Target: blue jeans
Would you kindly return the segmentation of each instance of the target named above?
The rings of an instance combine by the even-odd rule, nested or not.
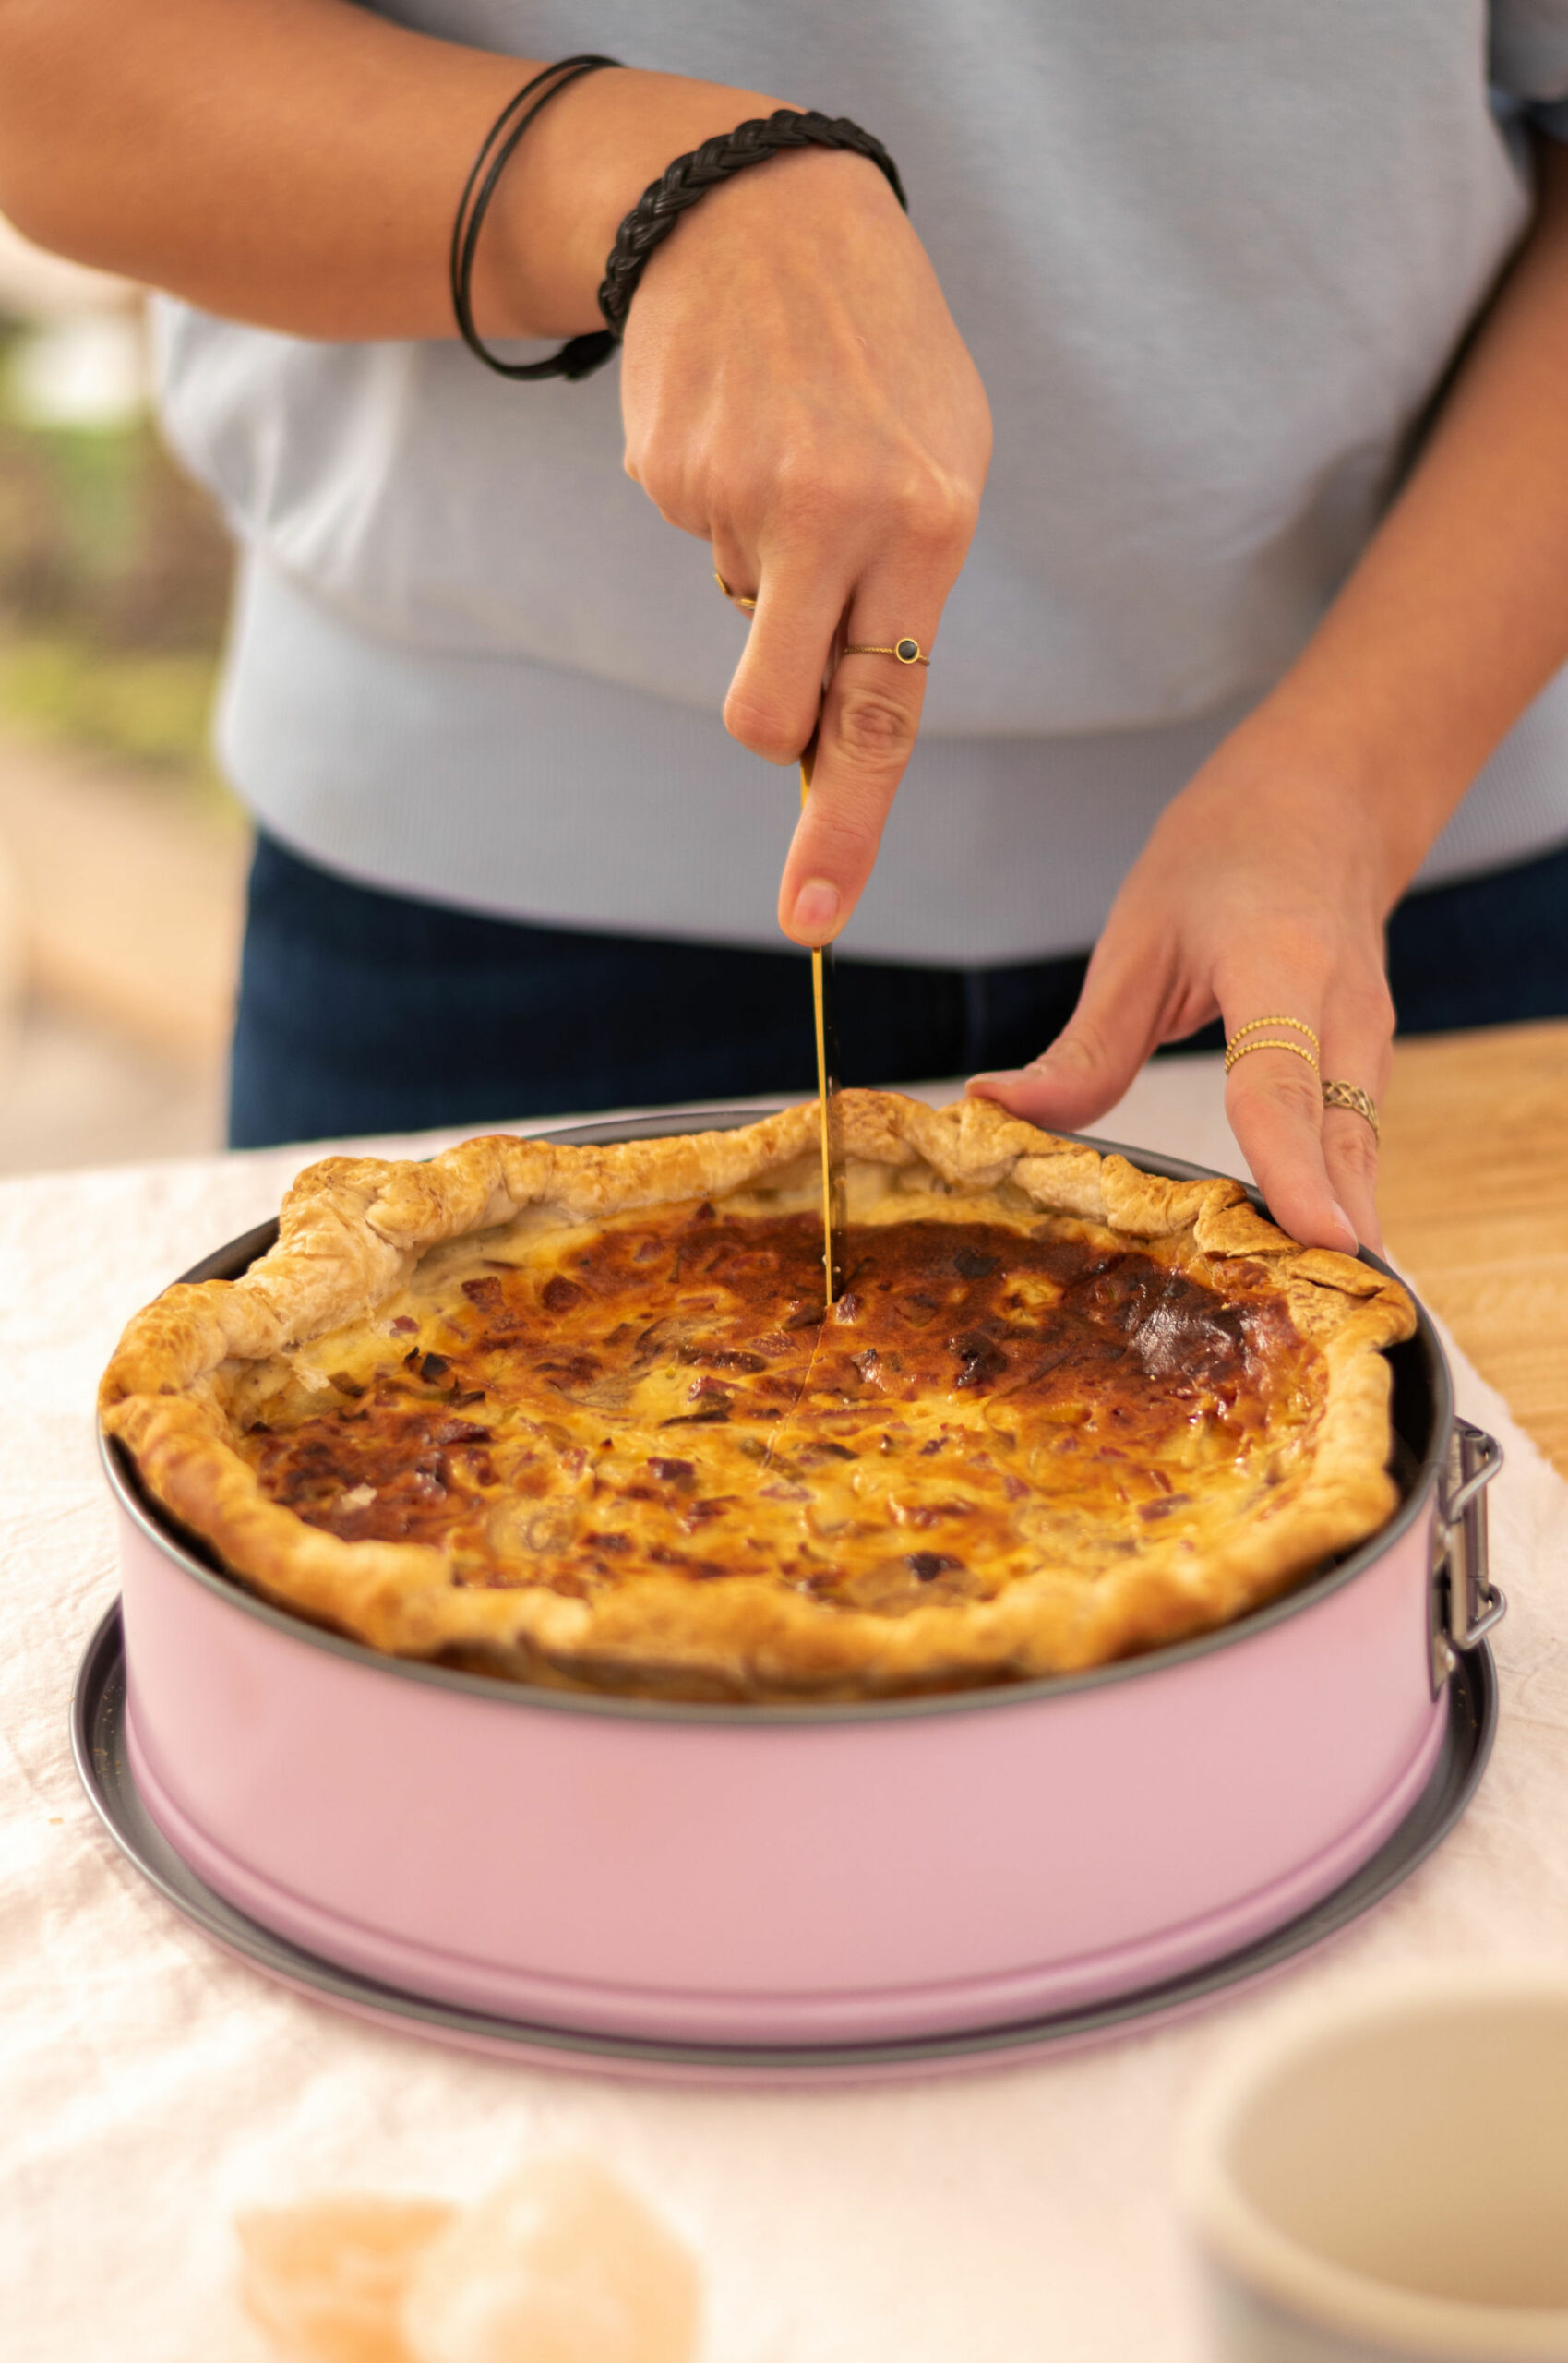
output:
[[[345,1134],[493,1124],[545,1113],[812,1090],[815,1084],[807,966],[800,954],[624,937],[508,922],[365,887],[303,860],[263,834],[253,861],[232,1069],[230,1141],[236,1148]],[[1402,1032],[1417,1034],[1568,1014],[1568,847],[1515,868],[1407,897],[1389,924],[1389,973]],[[916,1081],[1026,1062],[1062,1028],[1079,996],[1086,954],[962,971],[844,957],[838,964],[843,1074],[847,1083]],[[1191,1038],[1184,1049],[1219,1047],[1217,1026]]]

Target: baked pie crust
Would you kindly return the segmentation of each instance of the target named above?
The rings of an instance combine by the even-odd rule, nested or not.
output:
[[[846,1295],[822,1318],[815,1103],[734,1130],[590,1147],[502,1136],[474,1139],[424,1163],[331,1157],[302,1172],[283,1204],[278,1244],[238,1280],[174,1286],[130,1323],[102,1384],[101,1416],[172,1517],[266,1598],[384,1651],[555,1683],[688,1698],[827,1698],[895,1695],[1080,1670],[1222,1625],[1371,1534],[1394,1508],[1386,1346],[1412,1333],[1415,1312],[1400,1284],[1347,1255],[1298,1246],[1254,1211],[1237,1182],[1162,1180],[970,1099],[939,1110],[887,1092],[846,1091],[840,1100],[850,1187]]]

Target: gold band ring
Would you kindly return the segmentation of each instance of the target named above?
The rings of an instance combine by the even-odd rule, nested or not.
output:
[[[756,596],[734,592],[729,587],[716,569],[713,571],[713,579],[726,599],[738,608],[748,614],[754,612],[757,603]]]
[[[1324,1106],[1340,1109],[1359,1115],[1371,1126],[1375,1139],[1381,1141],[1381,1132],[1378,1111],[1374,1101],[1364,1089],[1344,1081],[1332,1079],[1323,1081],[1322,1093]]]
[[[1260,1050],[1277,1050],[1300,1057],[1310,1064],[1315,1073],[1319,1073],[1318,1061],[1313,1051],[1303,1045],[1280,1038],[1271,1038],[1235,1044],[1227,1052],[1224,1063],[1224,1072],[1227,1075],[1235,1065],[1247,1056]]]
[[[1230,1036],[1227,1048],[1232,1048],[1246,1037],[1270,1026],[1283,1026],[1303,1034],[1311,1043],[1315,1050],[1322,1050],[1318,1034],[1304,1022],[1291,1017],[1280,1015],[1270,1015],[1258,1018],[1239,1028]]]
[[[929,665],[931,659],[922,652],[919,642],[911,635],[904,635],[892,645],[852,643],[845,646],[843,654],[872,654],[892,656],[904,665]]]

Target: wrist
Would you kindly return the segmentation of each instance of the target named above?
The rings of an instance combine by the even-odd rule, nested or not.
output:
[[[615,67],[587,77],[540,114],[508,169],[490,212],[474,276],[475,310],[482,330],[493,336],[574,336],[602,327],[596,294],[619,222],[673,160],[752,116],[767,114],[784,102],[760,93],[679,77]]]
[[[1361,762],[1359,753],[1299,728],[1287,704],[1267,700],[1227,736],[1161,815],[1145,857],[1157,877],[1181,870],[1200,896],[1222,869],[1251,870],[1265,848],[1267,864],[1278,878],[1379,928],[1423,857],[1426,846],[1415,843],[1399,801]]]
[[[1360,875],[1382,917],[1396,903],[1467,785],[1430,762],[1418,733],[1399,727],[1399,719],[1374,696],[1362,701],[1325,694],[1319,685],[1287,676],[1245,720],[1226,745],[1242,758],[1239,769],[1261,801],[1259,826],[1309,829],[1317,843],[1331,836],[1339,844],[1347,869]]]

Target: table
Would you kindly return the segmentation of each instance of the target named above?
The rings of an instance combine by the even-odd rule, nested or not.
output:
[[[81,1795],[66,1754],[66,1707],[79,1650],[116,1589],[110,1519],[92,1450],[90,1389],[124,1318],[187,1261],[269,1213],[300,1154],[269,1153],[0,1184],[0,1562],[9,1622],[0,1661],[0,2320],[16,2363],[260,2363],[269,2352],[233,2309],[232,2222],[235,2209],[350,2187],[472,2198],[529,2154],[586,2146],[650,2195],[704,2256],[712,2297],[708,2363],[1196,2363],[1203,2354],[1169,2181],[1174,2144],[1189,2099],[1239,2033],[1293,1994],[1329,1991],[1381,1964],[1568,1949],[1568,1487],[1514,1425],[1500,1399],[1462,1361],[1455,1365],[1461,1408],[1502,1433],[1510,1462],[1495,1491],[1493,1562],[1514,1601],[1498,1640],[1506,1716],[1482,1795],[1443,1850],[1376,1913],[1267,1991],[1242,1994],[1188,2023],[1027,2069],[863,2091],[767,2093],[646,2088],[470,2059],[335,2016],[219,1955],[111,1851]],[[1215,1061],[1165,1062],[1136,1085],[1106,1133],[1210,1162],[1231,1163]]]
[[[1387,1232],[1414,1287],[1448,1323],[1478,1371],[1504,1394],[1517,1420],[1563,1474],[1568,1475],[1568,1023],[1554,1022],[1399,1042],[1383,1119],[1381,1201]]]

